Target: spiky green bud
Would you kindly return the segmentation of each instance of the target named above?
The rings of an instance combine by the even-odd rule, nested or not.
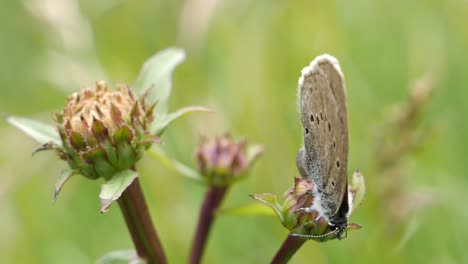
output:
[[[60,158],[64,159],[75,172],[92,179],[103,178],[108,180],[118,172],[131,169],[142,156],[145,150],[151,146],[157,139],[148,132],[153,119],[153,109],[156,105],[148,106],[144,97],[139,99],[126,85],[119,84],[116,91],[112,91],[104,81],[100,81],[92,88],[86,88],[79,92],[73,94],[67,98],[67,102],[62,112],[54,115],[55,123],[62,141],[62,147],[54,146],[48,148],[54,148],[59,154]]]

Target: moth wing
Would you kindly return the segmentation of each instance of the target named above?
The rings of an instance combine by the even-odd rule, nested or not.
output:
[[[348,121],[344,80],[338,61],[334,57],[327,55],[322,55],[313,60],[310,65],[302,70],[302,75],[299,81],[299,99],[301,111],[301,120],[303,128],[304,146],[305,150],[304,159],[304,165],[307,176],[313,179],[317,185],[318,191],[322,198],[322,205],[330,217],[336,214],[343,201],[344,195],[347,195],[348,129]]]

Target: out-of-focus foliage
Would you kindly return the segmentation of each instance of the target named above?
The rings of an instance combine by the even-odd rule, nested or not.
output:
[[[357,167],[366,175],[366,199],[350,220],[364,225],[361,230],[350,233],[346,240],[321,243],[308,242],[292,259],[293,263],[347,262],[352,263],[398,262],[456,263],[467,262],[468,229],[462,227],[468,220],[466,163],[468,144],[468,105],[465,101],[468,96],[468,58],[467,3],[459,0],[435,1],[289,1],[215,0],[157,1],[24,0],[2,2],[0,10],[0,112],[49,121],[52,113],[62,108],[68,94],[101,79],[114,83],[134,81],[143,62],[156,51],[169,46],[177,46],[186,50],[186,61],[175,70],[169,110],[173,111],[185,105],[203,105],[215,110],[215,115],[194,115],[174,123],[162,136],[164,152],[194,167],[193,155],[200,134],[211,136],[230,130],[234,137],[243,136],[265,145],[265,155],[253,169],[250,176],[232,189],[225,202],[225,208],[252,202],[247,194],[268,192],[282,195],[297,174],[295,156],[302,140],[296,102],[297,81],[301,71],[317,54],[330,53],[339,59],[346,78],[350,124],[350,173]],[[97,214],[100,205],[94,195],[99,192],[99,184],[71,178],[56,205],[51,205],[58,172],[66,166],[51,153],[41,153],[32,158],[30,153],[39,146],[2,121],[0,127],[0,263],[91,263],[107,252],[133,247],[119,210],[112,210],[106,215]],[[186,179],[147,155],[139,164],[141,181],[157,228],[172,263],[183,263],[187,258],[204,187]],[[207,246],[205,263],[265,263],[271,258],[288,232],[274,218],[224,214],[217,220]],[[432,78],[433,92],[408,127],[387,126],[410,108],[413,96],[407,91],[412,82],[426,73]],[[382,158],[393,141],[408,147],[387,166]]]

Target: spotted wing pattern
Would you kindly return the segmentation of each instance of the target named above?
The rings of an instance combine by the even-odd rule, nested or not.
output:
[[[298,167],[303,177],[310,178],[315,181],[325,214],[329,217],[335,216],[347,193],[348,131],[348,122],[344,78],[337,60],[333,57],[328,55],[322,55],[313,60],[310,65],[302,70],[302,75],[299,81],[299,100],[301,112],[301,121],[303,126],[304,148],[298,153]]]

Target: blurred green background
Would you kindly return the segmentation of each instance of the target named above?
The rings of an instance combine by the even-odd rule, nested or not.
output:
[[[247,194],[269,192],[280,195],[291,186],[296,175],[295,156],[302,140],[296,97],[297,82],[302,68],[320,53],[331,53],[339,59],[346,77],[350,123],[350,151],[349,172],[360,167],[367,179],[367,198],[351,220],[364,226],[363,230],[348,233],[348,239],[324,243],[308,242],[292,259],[292,263],[467,263],[468,223],[466,162],[468,145],[467,129],[468,67],[468,2],[460,0],[435,1],[371,0],[344,1],[198,0],[155,1],[26,0],[22,1],[2,1],[0,9],[0,112],[36,118],[50,122],[52,112],[60,110],[68,94],[101,79],[133,83],[143,62],[158,50],[171,46],[183,47],[187,53],[186,61],[174,73],[171,110],[187,105],[203,105],[215,109],[216,115],[196,114],[176,122],[163,136],[164,148],[168,154],[194,167],[193,154],[200,134],[216,135],[230,130],[235,137],[265,144],[266,152],[256,165],[249,178],[233,187],[224,204],[225,208],[251,202]],[[54,182],[65,165],[50,152],[31,157],[31,153],[38,145],[2,121],[0,128],[0,263],[92,263],[100,256],[112,250],[132,248],[132,243],[118,208],[114,205],[106,215],[99,214],[99,183],[77,177],[72,179],[65,187],[55,206],[51,205]],[[156,225],[171,263],[185,263],[204,191],[203,187],[184,178],[146,156],[140,163],[143,186]],[[211,235],[204,259],[205,263],[267,263],[288,233],[274,217],[225,215],[219,218]],[[376,134],[386,135],[388,129],[375,129],[390,116],[393,104],[407,101],[409,83],[427,73],[434,79],[434,93],[414,127],[422,135],[435,132],[435,136],[397,161],[398,175],[378,171],[375,154],[382,145],[374,140]],[[396,182],[396,192],[384,192],[388,182]]]

